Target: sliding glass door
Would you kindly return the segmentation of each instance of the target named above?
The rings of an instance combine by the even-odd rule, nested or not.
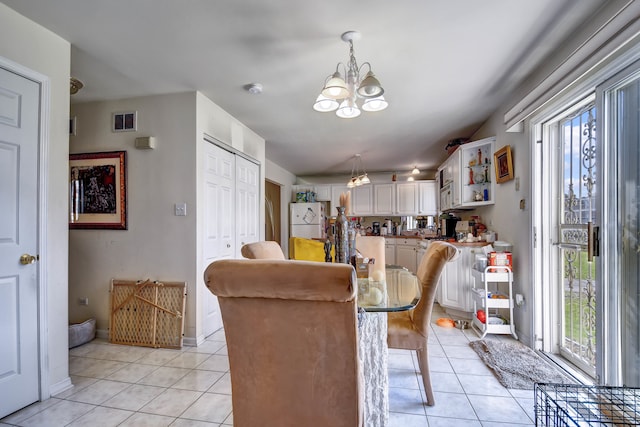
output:
[[[550,268],[546,272],[544,305],[548,307],[546,321],[548,351],[560,356],[593,378],[596,373],[596,359],[598,344],[596,329],[598,316],[596,308],[598,296],[594,259],[590,257],[590,232],[600,216],[596,199],[598,191],[596,153],[599,143],[596,133],[596,116],[595,97],[591,95],[561,111],[544,123],[543,154],[543,167],[546,182],[544,194],[541,203],[546,210],[546,228],[548,237],[545,241],[545,252]]]
[[[536,191],[537,262],[536,336],[539,348],[590,377],[598,384],[640,386],[640,78],[640,63],[636,63],[592,88],[580,97],[533,123],[538,147],[535,165],[541,172]]]
[[[640,66],[636,64],[602,84],[596,92],[603,115],[602,139],[606,140],[606,149],[601,152],[602,163],[606,166],[602,173],[604,218],[601,255],[603,267],[601,276],[604,289],[609,293],[603,312],[606,323],[602,336],[614,345],[615,351],[603,358],[605,378],[611,383],[640,387],[640,329],[639,321],[640,295],[640,97]]]

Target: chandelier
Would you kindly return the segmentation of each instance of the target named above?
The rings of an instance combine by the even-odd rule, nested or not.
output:
[[[313,106],[314,110],[321,112],[327,112],[336,111],[336,115],[341,118],[357,118],[361,113],[357,103],[357,98],[363,98],[361,109],[370,112],[385,110],[388,105],[383,96],[384,90],[372,71],[370,63],[366,62],[358,66],[354,53],[353,40],[358,40],[362,35],[356,31],[349,31],[342,34],[341,39],[349,44],[350,48],[349,62],[345,65],[341,62],[337,64],[335,72],[325,80],[324,86]],[[368,72],[361,78],[364,66],[368,66]]]
[[[353,163],[351,175],[351,179],[348,181],[347,186],[349,188],[360,186],[364,184],[368,184],[371,182],[366,172],[362,163],[362,159],[360,154],[355,154],[353,159]]]

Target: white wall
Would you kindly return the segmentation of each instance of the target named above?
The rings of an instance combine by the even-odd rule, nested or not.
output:
[[[495,135],[496,139],[495,147],[496,151],[507,145],[511,145],[514,175],[514,179],[501,184],[496,184],[495,205],[488,206],[477,209],[472,213],[479,215],[488,228],[497,232],[499,240],[510,242],[514,245],[514,258],[513,262],[514,276],[513,292],[524,295],[525,305],[514,309],[515,322],[520,341],[533,346],[532,332],[533,328],[533,316],[531,304],[533,300],[533,274],[531,262],[532,248],[531,181],[531,163],[528,132],[514,133],[507,133],[506,128],[502,121],[503,114],[500,112],[493,115],[473,136],[473,140]],[[525,210],[520,209],[520,199],[525,199]],[[516,178],[520,184],[519,190],[516,190]]]
[[[43,132],[43,137],[48,138],[49,150],[48,155],[42,159],[42,169],[45,174],[47,211],[41,213],[46,223],[46,234],[42,237],[46,245],[40,261],[44,275],[43,279],[47,285],[46,302],[47,316],[45,333],[48,356],[48,372],[44,372],[43,382],[50,386],[50,391],[55,393],[68,384],[68,319],[67,296],[68,261],[68,227],[67,223],[68,203],[68,135],[70,56],[70,44],[58,36],[27,19],[0,3],[0,25],[2,36],[0,40],[0,56],[49,78],[50,96],[49,103],[43,107],[49,112],[49,119]],[[49,390],[45,386],[45,398]]]
[[[94,316],[97,321],[97,329],[105,333],[109,326],[110,310],[109,290],[111,279],[176,281],[187,282],[188,290],[185,324],[185,335],[193,335],[196,326],[195,315],[195,286],[196,208],[195,92],[178,94],[135,98],[115,101],[83,103],[72,106],[72,113],[77,119],[77,135],[70,138],[70,153],[126,150],[127,154],[127,230],[70,230],[69,265],[69,318],[75,322]],[[111,132],[111,113],[119,111],[137,111],[137,132]],[[134,148],[135,137],[155,136],[157,145],[155,149],[140,150]],[[174,216],[174,203],[187,203],[187,216]],[[89,299],[89,306],[80,306],[77,300],[83,296]]]
[[[185,322],[185,342],[193,343],[202,341],[202,296],[206,290],[202,277],[204,269],[201,260],[202,213],[198,198],[202,196],[200,153],[204,134],[212,136],[261,162],[261,193],[264,194],[264,140],[225,112],[203,95],[196,92],[190,92],[74,105],[71,113],[77,117],[77,135],[70,139],[71,153],[127,150],[127,190],[128,230],[70,230],[70,259],[69,288],[70,318],[77,321],[95,316],[100,335],[106,336],[110,317],[109,285],[112,279],[178,281],[187,282],[187,298]],[[111,132],[112,112],[137,111],[137,132]],[[151,150],[134,149],[135,137],[152,136],[156,138],[156,148]],[[174,216],[175,203],[187,203],[187,216]],[[78,300],[85,297],[89,299],[89,306],[79,306]],[[260,224],[264,224],[264,205],[260,207]],[[264,239],[264,226],[260,236]]]

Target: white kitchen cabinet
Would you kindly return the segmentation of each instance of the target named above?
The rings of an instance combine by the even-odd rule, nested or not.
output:
[[[440,280],[438,299],[439,304],[444,307],[446,311],[452,311],[457,314],[466,313],[470,314],[473,310],[471,294],[474,283],[471,275],[471,271],[475,257],[475,253],[482,253],[482,247],[477,247],[457,246],[460,251],[460,255],[456,260],[448,262],[443,269]]]
[[[369,215],[373,214],[373,190],[371,185],[362,185],[351,189],[351,199],[352,215],[362,216],[363,215]]]
[[[472,208],[495,203],[495,183],[493,167],[493,160],[495,137],[491,137],[462,145],[441,165],[438,171],[440,186],[440,206],[443,211],[458,208]]]
[[[462,145],[458,150],[460,159],[460,205],[466,207],[471,207],[494,204],[495,180],[495,174],[493,168],[493,159],[495,138],[493,137]]]
[[[378,215],[390,215],[395,213],[395,183],[386,183],[384,184],[373,184],[373,214]]]
[[[418,184],[415,182],[396,184],[396,214],[401,215],[415,215],[418,211]]]
[[[396,264],[402,266],[406,268],[410,271],[415,274],[417,270],[416,256],[417,244],[416,239],[396,239]]]
[[[396,249],[395,238],[385,238],[385,264],[393,265],[397,265],[396,260]]]
[[[419,202],[417,214],[421,215],[437,215],[436,188],[436,181],[419,181],[418,184],[418,192]]]
[[[340,206],[340,198],[341,194],[346,193],[350,193],[352,190],[345,185],[337,185],[333,184],[335,185],[331,185],[331,212],[326,216],[333,217],[337,216],[337,207]],[[347,213],[351,216],[351,211]]]
[[[314,187],[314,190],[316,194],[316,200],[319,201],[331,201],[331,185],[327,184],[323,184],[319,185],[317,183]]]
[[[438,170],[439,192],[439,199],[440,211],[447,211],[459,205],[459,191],[457,191],[459,183],[459,161],[458,152],[456,151],[442,164]]]

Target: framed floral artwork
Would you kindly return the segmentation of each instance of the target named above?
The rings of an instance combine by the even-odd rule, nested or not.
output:
[[[108,152],[77,154],[71,154],[69,163],[70,171],[70,213],[69,228],[74,229],[110,229],[127,230],[126,173],[126,151]]]

